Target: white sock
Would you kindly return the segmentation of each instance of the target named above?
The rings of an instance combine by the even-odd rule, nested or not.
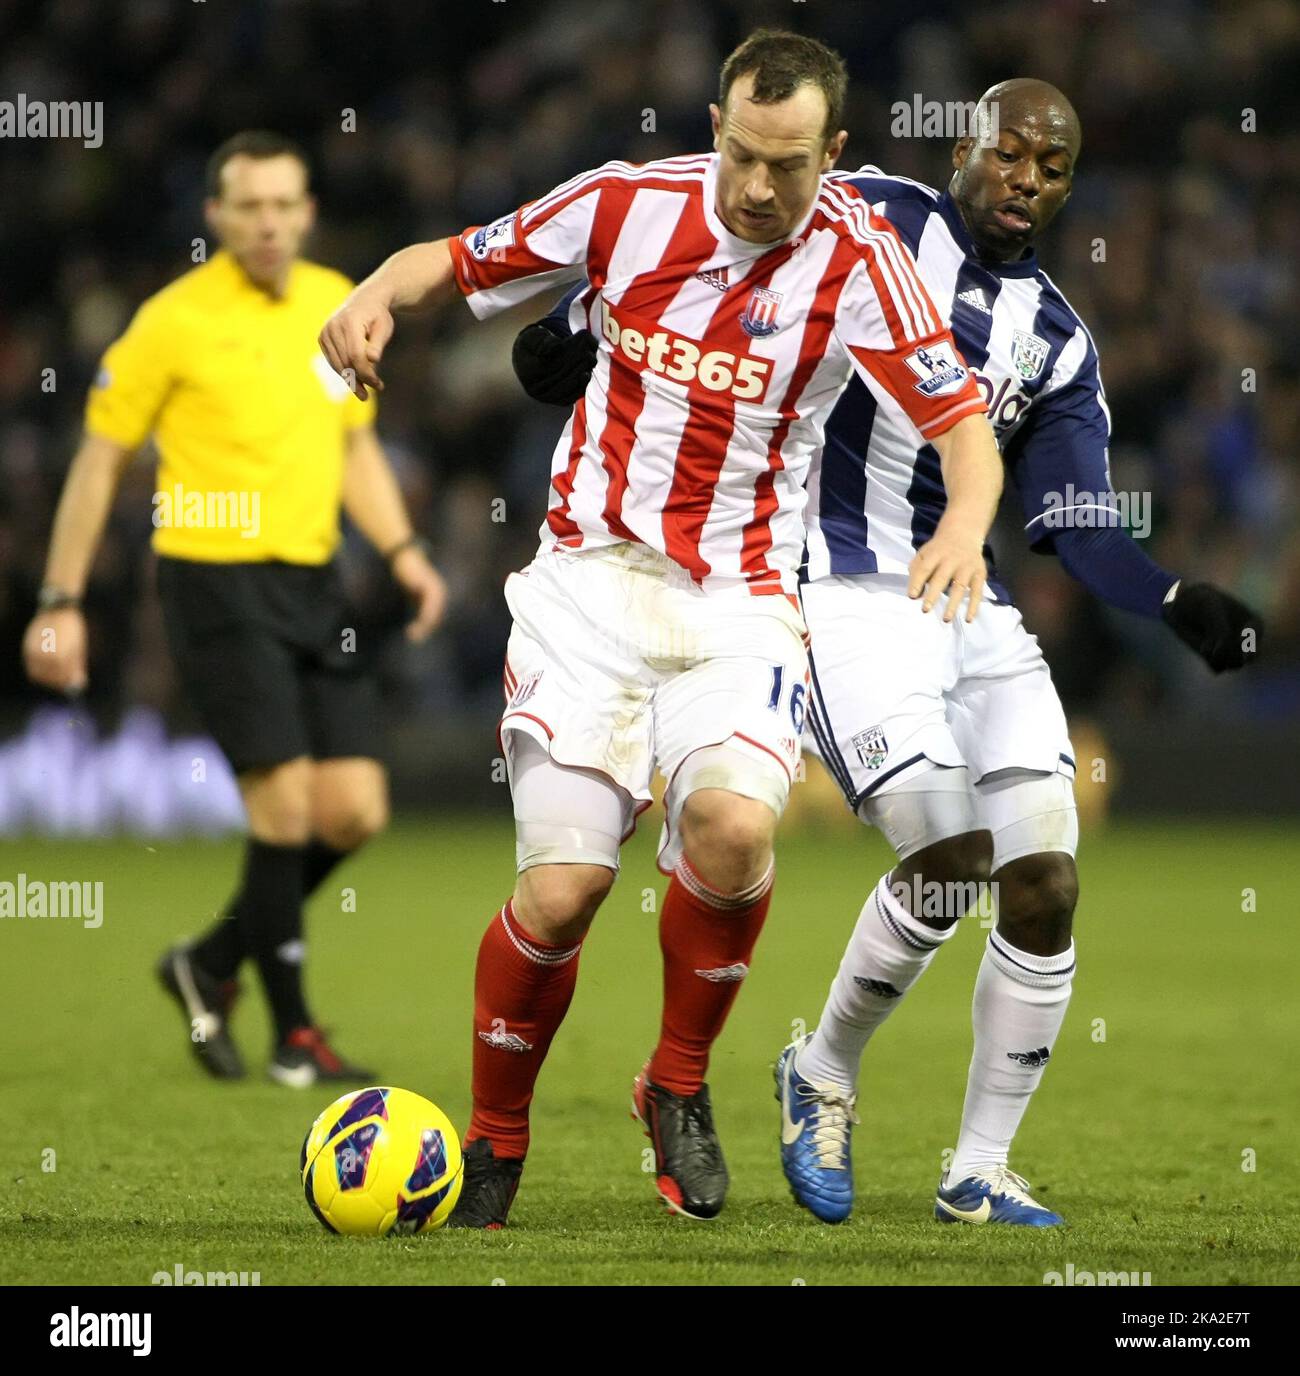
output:
[[[947,1179],[951,1183],[1007,1164],[1011,1143],[1053,1048],[1069,1003],[1076,954],[1073,943],[1062,953],[1046,957],[1020,951],[995,932],[990,933],[977,978],[972,1006],[974,1045],[959,1137]]]
[[[883,877],[863,907],[833,983],[818,1027],[796,1057],[797,1072],[814,1083],[830,1083],[850,1091],[855,1088],[861,1056],[869,1039],[931,962],[938,948],[958,929],[956,923],[943,931],[927,926],[907,912],[889,890],[888,875]]]

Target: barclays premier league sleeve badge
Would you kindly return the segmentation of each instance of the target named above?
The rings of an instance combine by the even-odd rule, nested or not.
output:
[[[479,261],[484,261],[495,252],[502,252],[512,247],[515,242],[515,215],[513,212],[485,226],[480,227],[472,236],[469,246],[472,256]]]
[[[904,362],[920,380],[915,385],[915,389],[928,398],[952,394],[960,390],[967,378],[967,371],[956,356],[953,345],[946,341],[920,348],[905,358]]]

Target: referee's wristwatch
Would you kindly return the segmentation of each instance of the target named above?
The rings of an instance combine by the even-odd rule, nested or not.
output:
[[[45,613],[63,610],[81,610],[81,597],[53,585],[46,584],[40,588],[37,600],[37,612]]]

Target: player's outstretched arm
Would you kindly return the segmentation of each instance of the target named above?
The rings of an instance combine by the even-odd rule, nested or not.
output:
[[[995,517],[1003,483],[1003,466],[991,427],[984,415],[969,415],[931,441],[939,455],[948,501],[933,538],[916,552],[909,571],[909,597],[916,598],[924,594],[923,611],[929,612],[943,593],[951,591],[943,619],[949,623],[956,615],[964,598],[968,598],[966,621],[975,620],[987,578],[983,547]]]
[[[1007,448],[1005,459],[1016,480],[1026,514],[1026,532],[1034,548],[1056,554],[1066,572],[1105,605],[1146,617],[1162,619],[1216,673],[1247,666],[1258,656],[1265,628],[1259,614],[1229,594],[1209,584],[1189,584],[1148,557],[1123,518],[1120,499],[1112,488],[1109,469],[1110,422],[1103,398],[1097,357],[1090,340],[1072,377],[1037,402]]]
[[[359,284],[327,321],[319,337],[320,348],[333,369],[346,379],[357,396],[363,400],[369,395],[368,389],[383,390],[377,367],[394,329],[393,312],[429,309],[451,298],[456,290],[451,254],[446,240],[409,246],[389,258],[373,273]]]
[[[1052,533],[1052,547],[1065,571],[1098,600],[1118,609],[1162,620],[1216,673],[1243,668],[1255,661],[1262,647],[1265,623],[1259,613],[1222,589],[1208,583],[1189,583],[1156,564],[1139,547],[1132,534],[1116,523],[1092,527],[1075,525]],[[1113,519],[1113,513],[1105,507],[1095,509],[1101,519]]]
[[[123,471],[130,461],[132,450],[101,436],[87,433],[68,471],[55,517],[39,607],[23,638],[23,656],[26,673],[33,683],[72,695],[83,691],[87,682],[86,628],[80,602]]]

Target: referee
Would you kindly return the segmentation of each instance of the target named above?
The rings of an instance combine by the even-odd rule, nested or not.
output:
[[[345,1062],[330,1046],[309,1013],[303,989],[302,903],[335,866],[387,823],[387,783],[377,753],[377,684],[359,667],[336,563],[340,507],[379,551],[416,608],[407,636],[421,641],[439,624],[446,586],[414,535],[394,476],[374,432],[374,402],[360,402],[318,352],[317,331],[353,285],[343,275],[298,257],[316,214],[305,156],[293,142],[271,133],[248,131],[224,143],[209,160],[205,214],[221,250],[142,304],[124,335],[107,350],[87,404],[84,436],[60,496],[39,605],[24,641],[26,671],[35,682],[63,692],[80,692],[87,680],[86,629],[80,602],[120,477],[134,453],[152,433],[160,457],[154,516],[158,585],[169,643],[184,688],[236,772],[250,827],[240,887],[221,918],[194,943],[169,950],[158,964],[161,981],[183,1010],[187,1039],[204,1068],[219,1078],[241,1078],[245,1067],[227,1026],[243,959],[255,960],[270,1006],[277,1040],[267,1072],[279,1083],[303,1088],[320,1081],[371,1082],[375,1074]]]

